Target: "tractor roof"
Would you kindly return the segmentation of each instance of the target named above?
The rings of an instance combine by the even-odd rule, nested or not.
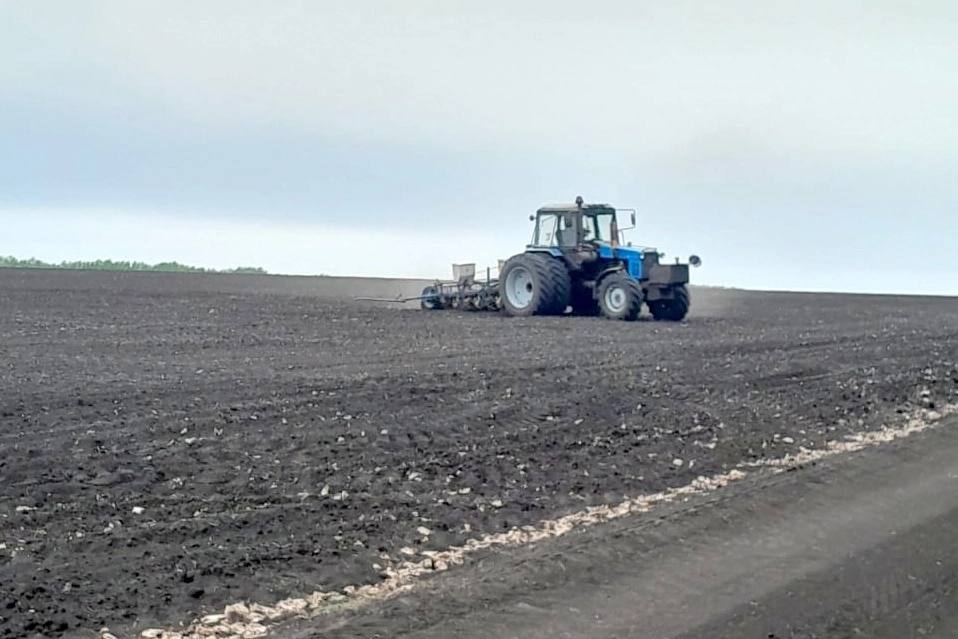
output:
[[[556,204],[543,206],[538,209],[536,213],[573,213],[578,211],[580,207],[574,204]],[[585,212],[595,214],[595,213],[614,212],[615,208],[608,204],[593,203],[589,204],[582,204],[582,211]]]

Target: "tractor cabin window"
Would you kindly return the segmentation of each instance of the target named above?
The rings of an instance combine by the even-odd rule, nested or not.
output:
[[[576,222],[576,214],[539,214],[534,245],[539,246],[574,247],[578,245]]]
[[[618,231],[616,227],[616,217],[614,212],[598,214],[589,218],[589,225],[594,230],[594,234],[590,238],[588,234],[586,239],[612,243],[613,242],[619,242]]]

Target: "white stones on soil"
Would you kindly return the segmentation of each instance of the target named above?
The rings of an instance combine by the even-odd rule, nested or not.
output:
[[[874,446],[908,437],[931,428],[944,417],[958,414],[958,404],[944,406],[941,410],[922,410],[911,417],[901,426],[885,427],[879,430],[862,432],[847,435],[843,441],[828,441],[823,448],[811,449],[800,447],[799,452],[779,458],[762,459],[742,464],[743,467],[764,467],[781,469],[796,467],[837,455],[856,452]]]
[[[936,411],[924,410],[914,415],[903,425],[854,435],[844,441],[830,441],[823,449],[803,449],[780,458],[749,462],[725,473],[709,477],[699,476],[689,484],[660,492],[626,499],[619,503],[595,506],[555,519],[542,521],[537,524],[467,540],[464,544],[441,551],[417,551],[410,547],[399,548],[399,553],[410,558],[395,566],[384,568],[385,579],[379,583],[346,587],[340,592],[314,592],[302,598],[290,598],[272,605],[237,603],[227,606],[222,614],[207,615],[195,621],[184,631],[151,629],[140,632],[140,639],[255,639],[266,636],[271,626],[289,619],[359,608],[373,601],[381,601],[411,590],[421,578],[463,563],[477,552],[494,547],[517,547],[563,536],[576,529],[588,527],[634,514],[648,512],[658,505],[684,500],[691,496],[716,491],[749,475],[745,469],[757,468],[777,473],[818,460],[863,449],[904,438],[931,428],[944,416],[958,414],[958,403]],[[106,628],[100,632],[100,639],[115,639]],[[490,502],[494,507],[502,507],[499,499]]]

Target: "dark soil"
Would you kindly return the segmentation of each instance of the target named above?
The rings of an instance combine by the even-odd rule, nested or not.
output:
[[[400,546],[443,548],[485,531],[499,531],[600,503],[689,481],[756,457],[773,456],[890,422],[903,411],[958,399],[958,300],[948,299],[694,290],[688,323],[625,323],[574,317],[510,319],[498,315],[383,308],[334,299],[353,292],[380,295],[397,284],[316,278],[0,271],[0,637],[77,635],[106,625],[116,630],[175,625],[239,599],[270,601],[294,594],[378,580],[384,552],[397,560]],[[434,531],[425,543],[415,529],[424,526]]]

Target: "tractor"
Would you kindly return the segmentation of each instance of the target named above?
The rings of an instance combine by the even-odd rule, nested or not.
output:
[[[627,321],[637,320],[645,303],[655,320],[678,321],[684,319],[689,310],[689,266],[699,266],[702,260],[693,254],[686,263],[661,263],[662,254],[655,249],[634,247],[623,242],[623,231],[636,227],[635,211],[630,209],[632,226],[624,229],[619,226],[618,211],[608,204],[587,204],[578,196],[574,204],[542,207],[529,219],[535,223],[532,241],[523,252],[500,264],[497,277],[493,278],[491,269],[486,269],[485,279],[476,279],[475,264],[454,264],[452,281],[438,281],[424,288],[420,296],[408,298],[357,298],[368,301],[403,303],[418,300],[423,310],[457,309],[474,311],[501,310],[509,316],[560,315],[571,310],[573,314],[598,316]]]
[[[699,266],[702,260],[692,255],[687,263],[664,264],[659,261],[662,256],[657,250],[623,245],[621,228],[616,209],[606,204],[586,204],[579,196],[573,205],[548,206],[540,208],[530,219],[535,225],[532,241],[523,252],[507,260],[500,271],[497,284],[499,304],[505,313],[512,316],[551,315],[564,314],[571,307],[573,313],[581,315],[601,315],[612,319],[632,321],[639,317],[644,302],[655,320],[681,321],[688,313],[690,300],[687,284],[689,280],[689,265]],[[635,225],[635,212],[631,211],[632,229]]]

